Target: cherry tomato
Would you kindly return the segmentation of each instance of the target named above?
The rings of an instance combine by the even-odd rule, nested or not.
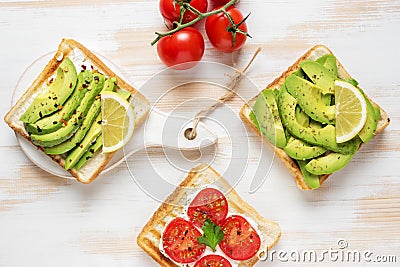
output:
[[[190,205],[188,209],[188,216],[193,223],[197,226],[201,228],[203,225],[205,220],[208,218],[216,224],[219,225],[226,217],[228,213],[228,203],[223,193],[218,190],[211,188],[207,188],[200,191],[193,200]]]
[[[233,39],[232,32],[228,32],[227,28],[232,26],[227,16],[223,13],[219,13],[214,15],[207,17],[205,25],[207,35],[212,45],[218,50],[224,52],[233,52],[239,50],[244,44],[246,42],[247,36],[241,33],[236,33],[236,39],[233,44]],[[228,7],[227,11],[232,17],[235,24],[239,24],[244,18],[241,12],[237,8],[233,7]],[[244,21],[239,27],[240,31],[247,32],[247,26]]]
[[[219,244],[222,251],[232,259],[237,260],[246,260],[252,258],[259,250],[261,241],[259,236],[254,228],[250,224],[246,219],[241,216],[237,215],[232,215],[225,220],[222,226],[222,229],[224,233],[224,237]]]
[[[213,0],[211,1],[217,5],[221,5],[221,6],[226,4],[231,1],[229,0]]]
[[[177,21],[179,22],[180,16],[180,8],[179,4],[175,3],[174,4],[174,0],[160,0],[159,5],[160,11],[168,26],[172,26],[172,22]],[[203,13],[207,11],[208,5],[208,1],[206,0],[191,0],[190,5],[199,11]],[[186,23],[191,21],[197,18],[197,15],[188,10],[184,13],[182,23]]]
[[[162,38],[158,43],[157,48],[158,54],[160,58],[167,66],[171,66],[176,69],[188,69],[195,66],[201,59],[204,53],[205,46],[203,37],[199,31],[191,27],[187,27],[171,35]],[[177,65],[183,63],[187,63],[189,64]]]
[[[207,255],[202,258],[196,263],[194,267],[232,267],[232,266],[229,261],[225,258],[219,255]]]
[[[178,263],[189,263],[194,262],[199,259],[205,250],[206,246],[198,243],[197,238],[202,235],[191,222],[181,218],[176,218],[168,224],[163,234],[162,241],[163,248],[166,254],[173,260]]]

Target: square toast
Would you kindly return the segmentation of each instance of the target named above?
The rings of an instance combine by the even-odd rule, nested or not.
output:
[[[226,192],[225,196],[228,202],[229,209],[229,213],[241,215],[252,219],[257,225],[261,240],[261,245],[260,249],[256,255],[250,259],[240,262],[237,266],[246,267],[254,266],[259,260],[258,255],[265,253],[275,245],[281,236],[281,231],[278,224],[263,217],[249,204],[243,200],[224,178],[208,165],[200,164],[193,168],[171,195],[167,198],[153,215],[137,237],[137,242],[140,247],[159,264],[164,267],[179,266],[159,251],[159,246],[163,231],[167,224],[173,219],[182,215],[185,211],[185,207],[189,206],[190,202],[189,198],[193,193],[205,188],[207,184],[212,184],[213,188],[219,189],[222,192]]]
[[[65,57],[69,57],[73,62],[78,72],[82,65],[93,68],[107,77],[116,77],[118,81],[116,82],[117,90],[122,89],[131,92],[131,102],[135,109],[135,116],[137,125],[143,122],[146,118],[149,111],[150,105],[148,101],[144,96],[115,73],[93,53],[77,41],[70,39],[63,39],[59,45],[58,49],[53,57],[47,64],[43,70],[26,91],[4,117],[5,122],[18,134],[25,138],[33,144],[23,124],[20,120],[21,115],[25,112],[33,100],[41,91],[46,89],[46,84],[48,80],[55,76],[56,71]],[[116,152],[104,154],[99,150],[80,170],[72,169],[68,171],[80,182],[87,184],[96,179],[101,172],[106,166]],[[65,162],[64,158],[60,155],[47,155],[54,161],[64,168]],[[43,151],[43,148],[36,146],[38,149]]]
[[[331,50],[323,45],[316,45],[309,50],[302,56],[280,76],[268,85],[265,90],[280,89],[287,77],[300,68],[300,63],[305,60],[315,60],[320,57],[327,54],[333,54]],[[273,145],[273,144],[266,140],[266,142],[270,144],[274,150],[277,156],[294,176],[298,187],[303,190],[313,190],[306,183],[304,180],[303,175],[296,161],[286,154],[284,150]],[[240,112],[240,116],[246,125],[258,133],[261,138],[265,139],[255,126],[249,116],[251,112],[255,102],[259,95],[258,94],[243,106]],[[380,117],[377,123],[377,127],[375,135],[383,131],[390,123],[390,119],[384,110],[367,96],[371,103],[371,104],[380,109],[381,113]],[[344,80],[351,78],[350,74],[345,70],[343,66],[336,57],[336,61],[338,66],[338,77]],[[319,175],[320,184],[322,185],[331,174]]]

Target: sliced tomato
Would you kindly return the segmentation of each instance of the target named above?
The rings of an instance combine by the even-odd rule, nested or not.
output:
[[[202,258],[196,263],[194,267],[232,267],[232,266],[229,261],[225,258],[219,255],[207,255]]]
[[[211,188],[207,188],[200,191],[193,200],[190,205],[187,213],[191,221],[197,226],[201,228],[203,225],[205,220],[208,218],[213,222],[218,225],[225,219],[228,213],[228,203],[223,193],[216,189]]]
[[[256,231],[244,217],[237,215],[232,215],[225,220],[222,225],[222,229],[224,233],[224,237],[219,244],[220,247],[223,252],[232,259],[237,260],[246,260],[251,258],[256,255],[260,247],[261,241],[259,236]]]
[[[178,263],[190,263],[194,262],[199,259],[205,250],[206,246],[198,243],[197,238],[202,235],[199,230],[197,230],[193,223],[181,218],[176,218],[168,224],[163,234],[162,241],[163,248],[166,254],[173,260]]]

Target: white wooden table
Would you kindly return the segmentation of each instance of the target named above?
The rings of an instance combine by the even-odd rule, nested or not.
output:
[[[260,90],[281,73],[312,45],[322,43],[329,47],[370,96],[387,111],[392,120],[389,127],[360,151],[346,168],[332,176],[318,191],[304,192],[298,190],[291,175],[279,161],[274,162],[270,176],[256,193],[249,194],[249,184],[257,164],[257,153],[248,159],[249,166],[243,178],[236,188],[242,196],[266,217],[276,221],[282,226],[282,237],[275,250],[292,251],[339,249],[337,244],[340,239],[346,240],[349,249],[361,251],[370,250],[375,255],[397,255],[397,267],[400,261],[400,80],[399,70],[400,54],[400,1],[326,0],[302,1],[242,0],[239,6],[244,13],[253,12],[247,24],[252,37],[240,52],[234,56],[220,54],[206,41],[205,60],[244,66],[258,46],[262,47],[262,52],[247,75]],[[31,163],[17,145],[15,135],[4,123],[0,123],[0,266],[157,266],[136,244],[136,236],[160,203],[147,196],[132,180],[125,165],[87,185],[51,176]],[[24,70],[37,58],[55,49],[62,37],[74,38],[92,50],[108,58],[125,71],[129,79],[139,88],[153,75],[164,68],[157,56],[155,48],[149,45],[155,31],[165,29],[158,11],[158,1],[137,0],[99,1],[91,0],[73,1],[0,1],[0,108],[2,117],[9,110],[14,87]],[[202,87],[182,92],[182,99],[175,96],[160,104],[161,109],[171,109],[178,102],[193,95],[217,96],[223,92]],[[151,150],[151,158],[164,173],[176,182],[184,177],[166,173],[170,169],[161,150]],[[139,153],[128,160],[138,173],[146,174],[145,153]],[[354,266],[358,264],[337,262],[326,259],[320,263],[297,263],[298,267],[310,264],[321,266],[345,265]],[[250,149],[259,152],[261,144],[254,133],[249,133]],[[212,166],[222,173],[230,158],[217,158]],[[275,258],[273,262],[259,263],[259,266],[281,266],[294,263],[290,260],[283,262]],[[238,125],[237,131],[230,132],[232,140],[243,138],[245,134]],[[236,98],[228,104],[237,113],[243,102]],[[244,89],[240,94],[249,100],[253,94]],[[200,104],[189,109],[192,114],[200,108]],[[221,137],[220,148],[227,144],[225,138]],[[268,156],[273,153],[267,148],[263,148]]]

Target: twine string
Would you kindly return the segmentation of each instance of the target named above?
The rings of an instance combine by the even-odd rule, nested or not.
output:
[[[209,113],[214,110],[220,105],[225,103],[236,95],[237,86],[243,77],[245,73],[250,67],[261,50],[261,47],[258,47],[250,60],[243,70],[238,70],[232,78],[228,86],[228,92],[222,96],[212,105],[198,112],[195,116],[193,122],[193,128],[186,132],[186,139],[193,140],[197,135],[197,128],[199,123],[203,117]]]

